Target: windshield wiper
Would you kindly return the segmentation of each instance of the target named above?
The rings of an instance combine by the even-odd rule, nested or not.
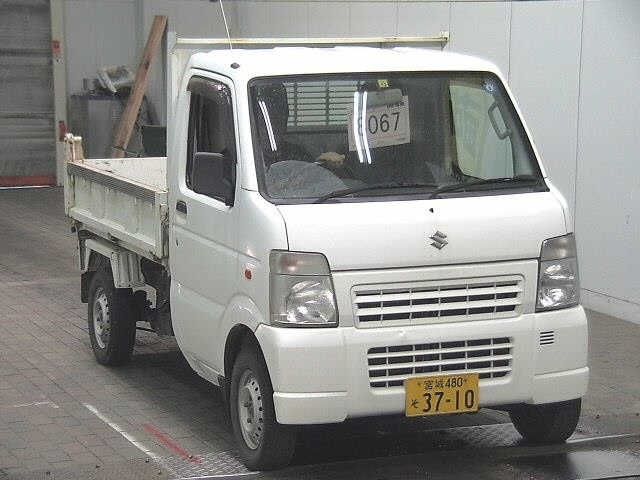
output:
[[[377,184],[350,188],[331,192],[320,197],[312,203],[323,203],[329,199],[347,196],[353,194],[366,191],[380,189],[416,188],[428,187],[432,188],[437,186],[436,184],[422,183],[407,183],[393,182],[395,183]]]
[[[440,186],[430,194],[429,199],[437,198],[441,193],[465,190],[470,187],[497,184],[501,185],[520,184],[540,184],[540,178],[532,175],[519,175],[512,177],[503,177],[487,179],[481,179]]]

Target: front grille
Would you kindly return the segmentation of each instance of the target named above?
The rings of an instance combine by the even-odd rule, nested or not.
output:
[[[390,325],[401,325],[438,322],[510,317],[519,314],[523,293],[523,278],[519,276],[503,276],[490,279],[484,278],[415,283],[404,286],[395,285],[383,286],[362,286],[353,288],[354,311],[358,327],[370,327]]]
[[[512,371],[512,340],[506,337],[496,338],[427,343],[413,345],[391,346],[370,348],[367,353],[368,369],[370,386],[375,388],[401,386],[406,379],[411,377],[449,374],[472,373],[478,373],[481,379],[498,378],[506,376]]]

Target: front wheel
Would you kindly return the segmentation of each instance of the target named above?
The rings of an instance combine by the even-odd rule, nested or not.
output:
[[[230,412],[235,440],[241,457],[247,467],[254,470],[270,470],[286,466],[293,456],[296,436],[293,428],[277,423],[273,401],[273,390],[264,359],[258,347],[247,342],[238,355],[233,367],[230,390]]]
[[[520,405],[508,413],[517,431],[527,440],[534,443],[562,443],[573,434],[578,422],[581,410],[581,398],[570,401],[538,405]]]
[[[136,328],[136,324],[132,300],[133,296],[130,289],[115,289],[111,270],[107,267],[102,267],[93,274],[89,289],[88,314],[88,329],[92,348],[97,361],[102,364],[111,366],[124,364],[129,361],[134,347]]]

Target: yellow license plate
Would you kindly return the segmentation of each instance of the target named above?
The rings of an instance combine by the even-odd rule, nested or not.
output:
[[[405,413],[407,417],[470,412],[476,412],[479,408],[479,379],[478,374],[462,374],[458,375],[447,375],[405,379],[406,405]]]

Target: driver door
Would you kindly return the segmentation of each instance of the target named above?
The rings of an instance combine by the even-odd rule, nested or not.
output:
[[[188,131],[186,137],[186,148],[181,148],[182,155],[171,160],[179,162],[177,190],[173,204],[171,267],[172,282],[171,297],[174,330],[182,351],[203,375],[219,373],[222,367],[215,365],[217,337],[221,319],[236,289],[236,269],[238,257],[236,248],[237,216],[234,206],[236,183],[236,158],[237,146],[234,123],[233,85],[222,78],[207,78],[193,75],[188,83],[189,99]],[[210,157],[225,162],[210,168],[201,159]],[[229,187],[227,196],[219,194],[222,185]]]

